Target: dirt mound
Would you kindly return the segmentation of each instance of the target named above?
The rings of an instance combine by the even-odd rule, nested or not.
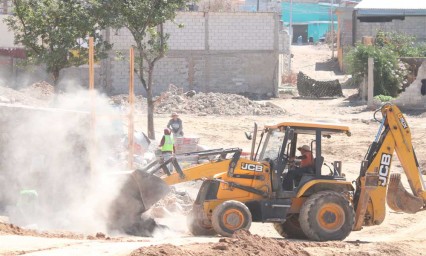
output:
[[[185,114],[212,115],[226,115],[230,116],[237,115],[280,115],[284,114],[283,109],[271,103],[264,103],[253,101],[243,96],[234,94],[212,93],[201,93],[203,92],[194,94],[192,97],[183,95],[173,95],[173,94],[165,96],[159,100],[156,106],[156,113],[166,113],[177,112]]]
[[[241,230],[236,232],[232,238],[220,238],[219,243],[197,244],[192,244],[178,247],[170,244],[155,246],[143,247],[138,249],[131,253],[131,256],[139,256],[144,255],[149,256],[172,255],[182,255],[213,256],[217,255],[228,256],[236,256],[251,255],[268,256],[272,255],[281,256],[304,255],[311,255],[303,248],[310,247],[326,247],[341,248],[345,247],[345,244],[340,242],[316,242],[290,241],[282,239],[276,239],[252,235],[248,230]]]
[[[94,235],[88,235],[86,236],[82,234],[75,233],[68,231],[43,231],[32,229],[22,228],[13,224],[6,223],[0,222],[0,235],[13,235],[28,236],[32,236],[50,238],[59,238],[76,239],[81,240],[85,239],[94,240],[119,240],[122,238],[113,238],[106,236],[103,232],[99,232]]]
[[[4,223],[0,223],[0,235],[12,235],[33,236],[51,238],[59,238],[80,239],[85,239],[84,235],[80,234],[73,233],[68,231],[54,231],[56,232],[38,231],[38,230],[22,228],[18,226],[12,224]]]
[[[51,100],[55,93],[55,91],[54,86],[53,86],[47,82],[43,81],[40,81],[22,89],[19,91],[27,95],[40,100],[46,101]]]

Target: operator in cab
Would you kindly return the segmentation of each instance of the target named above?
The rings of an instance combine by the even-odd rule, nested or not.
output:
[[[299,181],[304,174],[306,174],[313,173],[314,163],[313,155],[309,146],[307,145],[302,145],[304,146],[298,148],[301,154],[300,156],[290,158],[289,160],[294,162],[296,159],[300,160],[299,166],[293,169],[289,169],[288,173],[286,175],[283,180],[283,190],[286,191],[292,191],[294,187],[293,182],[295,180]]]

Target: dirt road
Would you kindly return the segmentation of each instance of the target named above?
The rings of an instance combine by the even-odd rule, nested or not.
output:
[[[220,237],[191,237],[187,232],[184,219],[176,217],[173,227],[176,231],[159,234],[153,238],[118,237],[112,239],[87,239],[87,235],[80,237],[40,237],[32,235],[24,235],[0,234],[0,255],[131,255],[223,255],[422,255],[426,255],[426,210],[413,215],[396,213],[388,209],[385,221],[380,226],[367,227],[360,231],[352,232],[345,241],[322,243],[281,239],[270,224],[254,223],[249,231],[254,235],[242,234],[234,238],[220,239]],[[211,116],[181,115],[186,135],[195,135],[200,137],[200,143],[211,148],[241,147],[245,151],[249,151],[250,143],[244,136],[244,132],[252,130],[253,123],[257,122],[261,126],[289,120],[307,121],[324,120],[341,122],[350,125],[353,136],[336,136],[327,141],[324,152],[325,162],[329,163],[340,159],[343,163],[343,171],[351,181],[358,176],[360,164],[380,125],[373,121],[373,111],[366,108],[364,104],[349,101],[348,97],[355,93],[354,89],[344,88],[344,98],[318,100],[300,99],[296,98],[274,99],[269,101],[285,109],[286,114],[279,116]],[[426,170],[426,113],[417,113],[406,112],[406,118],[412,130],[414,146],[421,166]],[[317,72],[314,61],[309,67],[309,61],[298,58],[293,64],[306,62],[309,68],[305,68],[307,74],[317,75],[317,79],[336,78],[330,71]],[[155,126],[158,131],[162,131],[169,119],[169,115],[156,115]],[[137,127],[144,131],[146,126],[146,116],[142,115],[137,118]],[[315,52],[317,49],[310,47],[296,49],[295,56],[311,51]],[[393,161],[392,172],[403,173],[398,161]],[[319,51],[324,60],[328,59],[323,51]],[[192,186],[190,192],[196,191]]]

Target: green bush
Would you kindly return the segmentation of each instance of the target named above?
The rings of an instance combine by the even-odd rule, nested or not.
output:
[[[410,73],[406,65],[398,60],[402,57],[421,57],[426,56],[426,44],[417,44],[414,37],[401,34],[393,33],[378,32],[374,45],[368,45],[358,44],[348,52],[345,60],[348,64],[348,70],[352,75],[354,80],[358,83],[362,81],[364,76],[368,73],[368,57],[374,58],[374,95],[381,95],[395,97],[399,94],[403,85],[407,83],[406,77]]]
[[[393,97],[385,95],[378,95],[373,98],[376,99],[380,101],[381,102],[388,102],[394,99]]]

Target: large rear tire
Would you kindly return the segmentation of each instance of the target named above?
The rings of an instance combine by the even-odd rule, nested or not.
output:
[[[299,216],[297,215],[292,215],[286,219],[284,223],[274,223],[274,227],[277,232],[283,237],[288,238],[302,239],[306,239],[307,238],[300,225],[299,220]]]
[[[232,236],[235,231],[242,229],[249,229],[251,225],[252,221],[252,216],[250,211],[246,205],[238,201],[230,200],[224,202],[216,207],[213,211],[212,216],[212,225],[215,231],[219,234],[227,237]]]
[[[187,218],[187,223],[189,231],[195,236],[211,236],[216,235],[216,231],[214,230],[212,226],[205,225],[202,218],[201,218],[199,213],[197,213],[195,209],[192,209],[188,215]]]
[[[303,231],[309,239],[318,241],[339,240],[345,239],[351,233],[354,223],[354,211],[348,200],[341,194],[333,191],[321,191],[309,197],[303,205],[300,212],[299,221]]]

